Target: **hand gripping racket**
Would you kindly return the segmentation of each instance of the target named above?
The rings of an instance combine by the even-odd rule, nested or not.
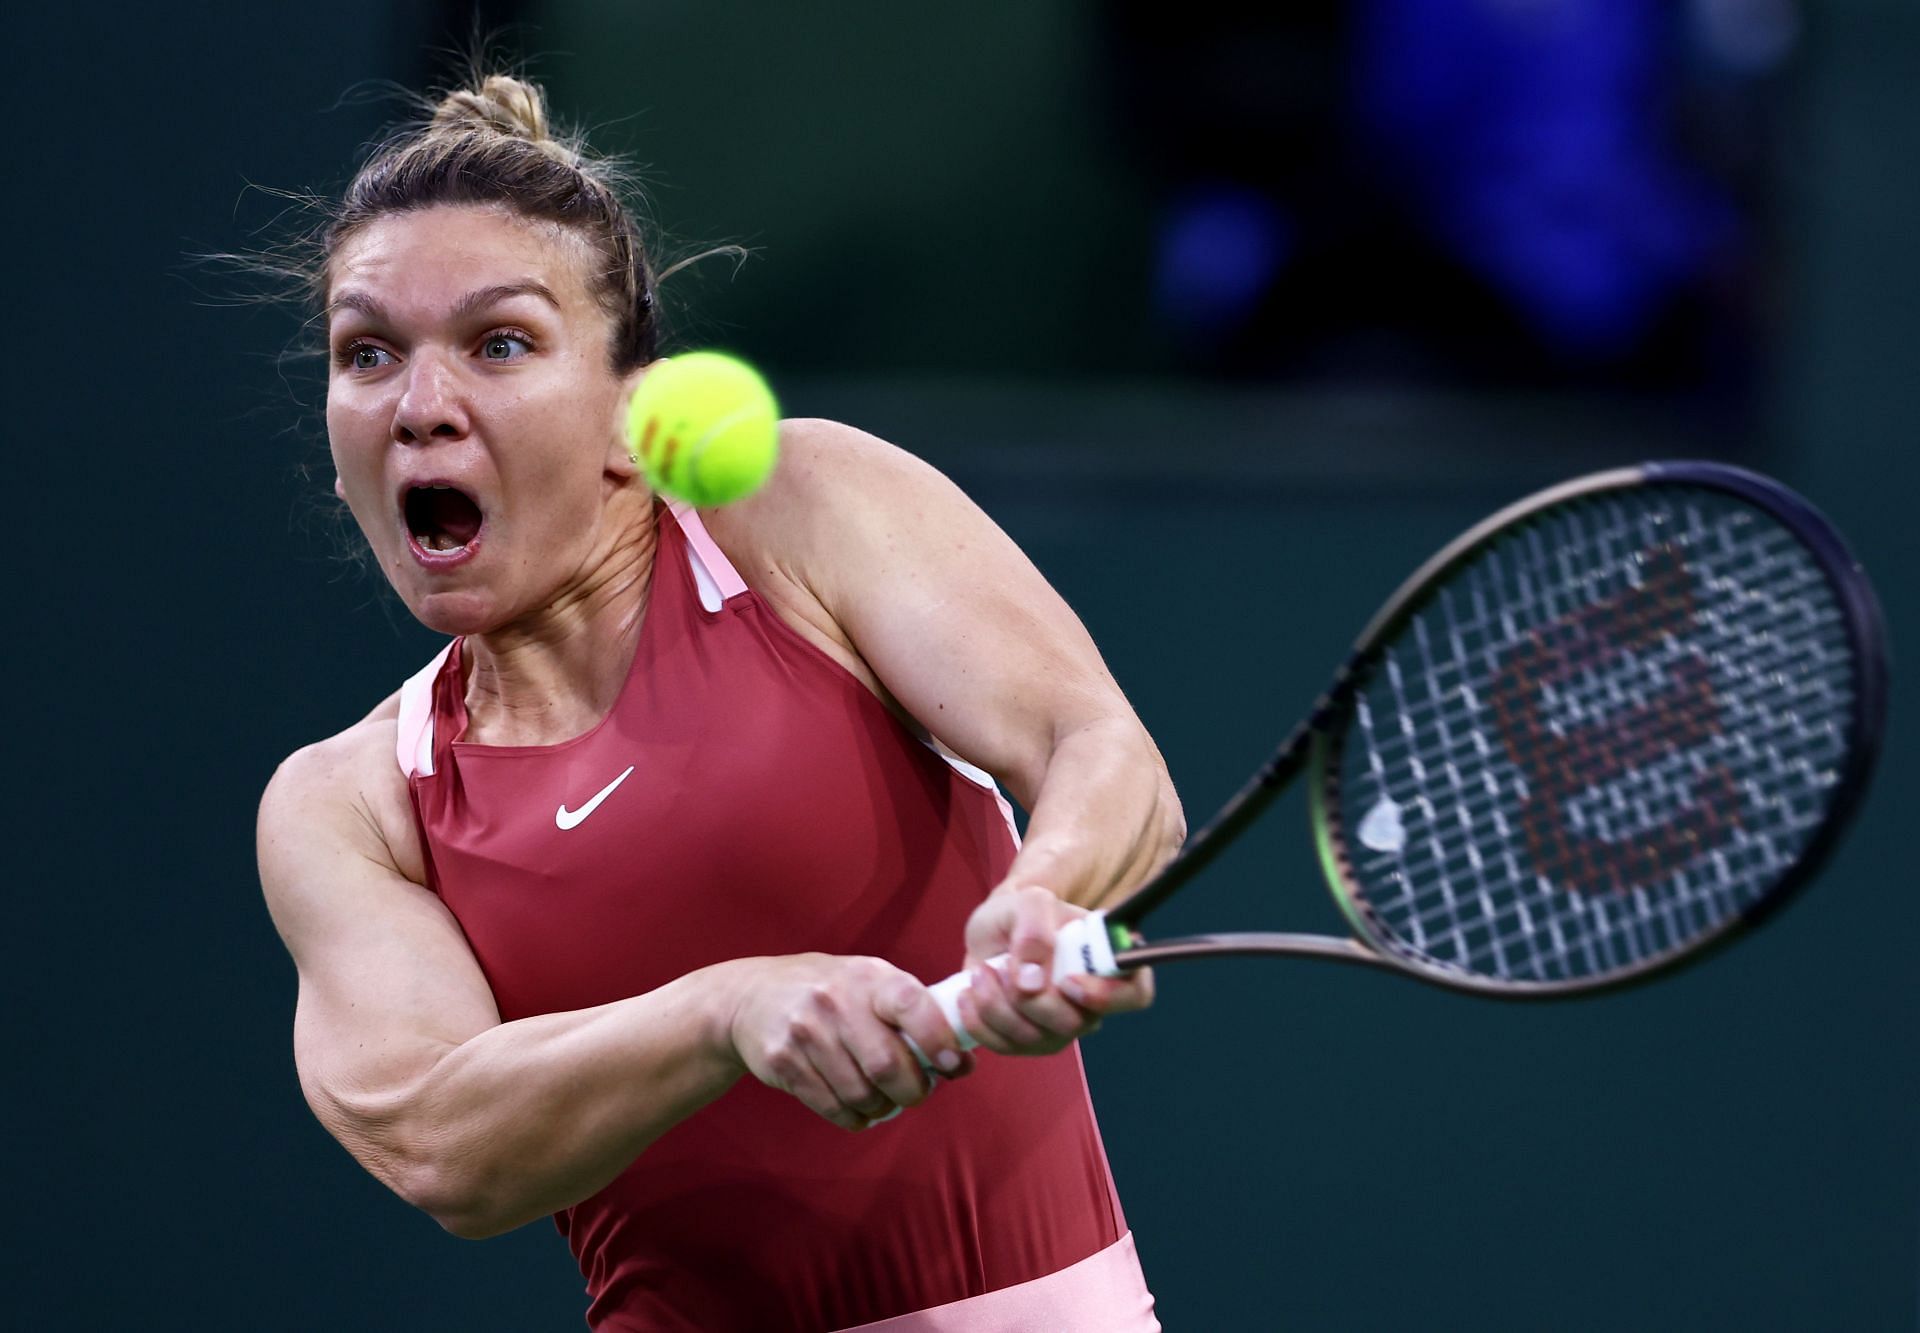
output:
[[[1456,990],[1503,997],[1551,997],[1640,979],[1703,951],[1768,915],[1809,879],[1832,849],[1868,782],[1883,726],[1888,672],[1881,619],[1871,587],[1832,526],[1804,500],[1767,477],[1707,462],[1672,462],[1608,471],[1561,484],[1505,508],[1447,545],[1405,582],[1367,626],[1325,693],[1259,771],[1159,875],[1113,909],[1076,920],[1058,934],[1055,979],[1223,955],[1299,955],[1386,967]],[[1304,769],[1319,862],[1353,937],[1264,933],[1214,934],[1144,942],[1137,927],[1214,859]],[[931,988],[966,1045],[956,1006],[964,971]]]

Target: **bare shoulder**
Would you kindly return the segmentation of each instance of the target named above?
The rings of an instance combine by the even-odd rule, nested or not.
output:
[[[396,689],[371,710],[363,720],[368,721],[384,720],[389,721],[398,720],[402,690]]]
[[[781,424],[781,462],[767,485],[748,500],[702,513],[703,524],[751,587],[796,631],[834,658],[884,700],[893,700],[858,651],[833,607],[840,594],[842,572],[850,568],[885,575],[875,565],[903,543],[923,541],[941,526],[940,512],[969,503],[941,473],[907,451],[860,429],[824,419],[790,419]]]
[[[708,529],[752,584],[747,564],[775,572],[821,593],[837,573],[853,568],[865,575],[878,572],[873,564],[908,548],[921,548],[954,531],[992,525],[955,484],[933,466],[905,450],[865,431],[832,420],[802,419],[782,422],[781,462],[766,486],[748,500],[702,514]]]
[[[289,800],[329,799],[371,788],[390,787],[404,793],[404,781],[397,762],[397,719],[378,710],[333,736],[297,749],[279,765],[267,788],[263,804],[270,806]]]
[[[818,419],[793,419],[782,423],[780,464],[764,488],[746,501],[702,514],[705,523],[731,558],[739,552],[787,564],[833,553],[886,526],[912,527],[928,506],[963,501],[957,488],[931,465],[883,439],[843,423]]]
[[[384,865],[417,884],[424,881],[424,864],[405,779],[396,759],[397,723],[384,707],[336,735],[297,750],[279,765],[261,799],[257,829],[260,869],[270,906],[308,881],[306,875],[286,873],[291,867],[310,865],[316,858],[351,857]]]
[[[866,431],[841,422],[816,418],[797,418],[782,422],[782,465],[774,477],[797,489],[829,485],[838,488],[852,478],[857,484],[937,477],[937,471],[908,451]]]

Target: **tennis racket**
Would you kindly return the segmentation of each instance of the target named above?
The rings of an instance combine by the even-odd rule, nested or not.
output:
[[[1078,919],[1059,932],[1054,974],[1116,975],[1143,966],[1230,955],[1307,956],[1386,968],[1455,990],[1500,997],[1552,997],[1633,982],[1700,954],[1769,915],[1810,879],[1836,843],[1868,783],[1883,727],[1888,677],[1882,622],[1871,587],[1835,530],[1810,504],[1777,482],[1735,467],[1669,461],[1598,473],[1532,495],[1482,521],[1432,557],[1380,609],[1323,695],[1266,763],[1159,875],[1114,908]],[[1319,864],[1353,935],[1245,933],[1144,940],[1140,924],[1205,868],[1304,771]],[[931,988],[966,1045],[956,1006],[964,971]]]

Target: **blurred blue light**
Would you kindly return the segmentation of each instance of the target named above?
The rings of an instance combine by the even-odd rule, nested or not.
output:
[[[1737,213],[1708,180],[1678,159],[1662,123],[1676,12],[1663,0],[1363,0],[1356,29],[1358,112],[1380,176],[1440,245],[1483,276],[1547,343],[1575,358],[1602,358],[1630,352],[1684,287],[1701,282],[1735,238]]]
[[[1708,59],[1729,70],[1755,75],[1770,73],[1784,64],[1800,42],[1802,21],[1796,0],[1692,0],[1689,13],[1699,48]]]
[[[1171,205],[1161,230],[1155,279],[1155,305],[1165,317],[1193,332],[1225,333],[1244,324],[1254,313],[1294,249],[1293,228],[1286,214],[1271,198],[1249,187],[1223,183],[1194,188]]]

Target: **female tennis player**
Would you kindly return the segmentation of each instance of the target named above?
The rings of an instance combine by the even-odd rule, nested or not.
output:
[[[299,973],[294,1053],[315,1115],[378,1178],[461,1237],[485,1237],[552,1214],[580,1261],[596,1330],[1139,1330],[1158,1328],[1100,1145],[1074,1041],[1106,1016],[1150,1003],[1151,978],[1051,980],[1051,936],[1060,923],[1135,886],[1174,853],[1185,830],[1163,762],[1072,613],[1004,534],[935,471],[878,439],[830,421],[785,422],[776,478],[754,499],[707,513],[661,502],[635,471],[618,428],[625,400],[656,358],[655,281],[634,223],[598,161],[549,131],[538,88],[500,75],[446,97],[429,120],[373,154],[334,211],[315,264],[331,359],[326,414],[337,486],[385,576],[422,623],[452,637],[444,652],[361,722],[288,758],[262,798],[258,847],[266,899]],[[972,1063],[922,984],[966,960],[976,968],[960,1012],[981,1046],[1017,1058]],[[1022,846],[994,777],[1031,813]],[[950,1076],[935,1096],[906,1038]]]

